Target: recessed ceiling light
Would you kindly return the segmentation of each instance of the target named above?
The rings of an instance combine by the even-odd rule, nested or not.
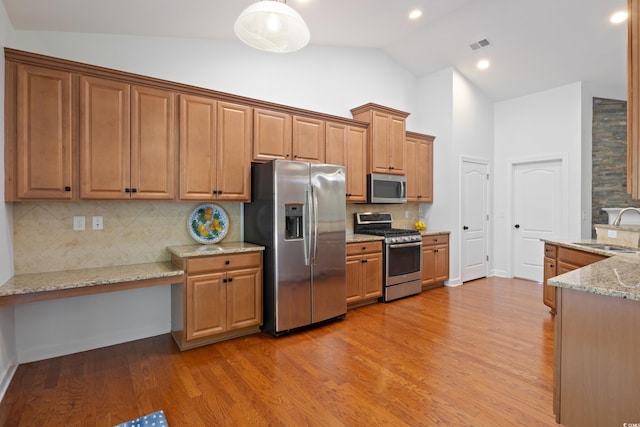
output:
[[[490,63],[488,60],[484,59],[482,60],[480,60],[477,64],[477,68],[483,70],[489,68],[490,64]]]
[[[409,19],[414,20],[415,20],[421,17],[422,15],[422,11],[418,9],[413,9],[409,14]]]
[[[628,13],[625,9],[624,11],[619,11],[612,14],[610,18],[610,22],[616,24],[621,23],[627,20],[628,18]]]

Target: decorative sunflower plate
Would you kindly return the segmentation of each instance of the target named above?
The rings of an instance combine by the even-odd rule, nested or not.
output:
[[[212,244],[221,241],[227,234],[229,226],[229,220],[225,211],[219,206],[215,204],[202,204],[195,208],[190,215],[188,221],[187,226],[189,233],[193,239],[200,243],[207,244]]]

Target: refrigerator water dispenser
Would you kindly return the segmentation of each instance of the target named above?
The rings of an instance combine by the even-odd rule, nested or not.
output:
[[[303,237],[303,204],[285,204],[285,240],[289,240],[302,239]]]

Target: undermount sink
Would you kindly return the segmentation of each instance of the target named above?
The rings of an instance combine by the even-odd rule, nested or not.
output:
[[[583,246],[595,249],[619,253],[640,253],[640,249],[635,249],[622,246],[613,245],[601,243],[575,243],[576,245]]]

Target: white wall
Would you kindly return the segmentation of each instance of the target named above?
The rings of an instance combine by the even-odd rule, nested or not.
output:
[[[14,48],[121,70],[306,109],[351,118],[350,109],[368,102],[373,102],[412,113],[417,110],[417,79],[379,50],[320,47],[310,46],[294,54],[272,55],[249,48],[240,42],[83,34],[16,31]],[[17,355],[20,363],[36,360],[169,332],[170,328],[170,287],[161,287],[22,305],[15,307]],[[412,114],[407,121],[407,129],[417,130],[417,117]],[[128,308],[132,315],[123,316]]]
[[[434,145],[434,200],[432,207],[425,204],[420,208],[427,211],[426,218],[429,229],[442,230],[450,230],[450,275],[449,286],[461,283],[461,252],[460,184],[461,162],[462,157],[471,157],[485,160],[490,163],[493,155],[493,102],[455,70],[450,67],[420,80],[418,112],[421,131],[437,136]]]
[[[0,401],[4,394],[17,365],[17,356],[15,340],[14,307],[0,307]],[[12,230],[12,214],[11,205],[4,203],[4,185],[0,185],[0,284],[4,283],[13,275]],[[6,46],[11,44],[12,28],[7,16],[3,2],[0,6],[0,45]],[[4,149],[0,149],[0,176],[4,176]],[[0,81],[4,82],[4,54],[0,60]],[[3,119],[0,123],[0,138],[2,142],[0,147],[4,147],[4,122]],[[4,117],[4,102],[0,102],[0,117]],[[4,83],[0,88],[0,99],[4,100]]]
[[[527,96],[501,102],[495,104],[494,209],[494,239],[493,266],[495,275],[510,277],[512,272],[510,247],[511,229],[508,216],[510,196],[507,192],[511,176],[508,163],[515,160],[535,159],[541,156],[557,155],[566,155],[568,166],[568,199],[567,225],[561,236],[571,239],[580,239],[582,227],[581,223],[582,193],[581,181],[582,173],[582,83],[579,82]]]

